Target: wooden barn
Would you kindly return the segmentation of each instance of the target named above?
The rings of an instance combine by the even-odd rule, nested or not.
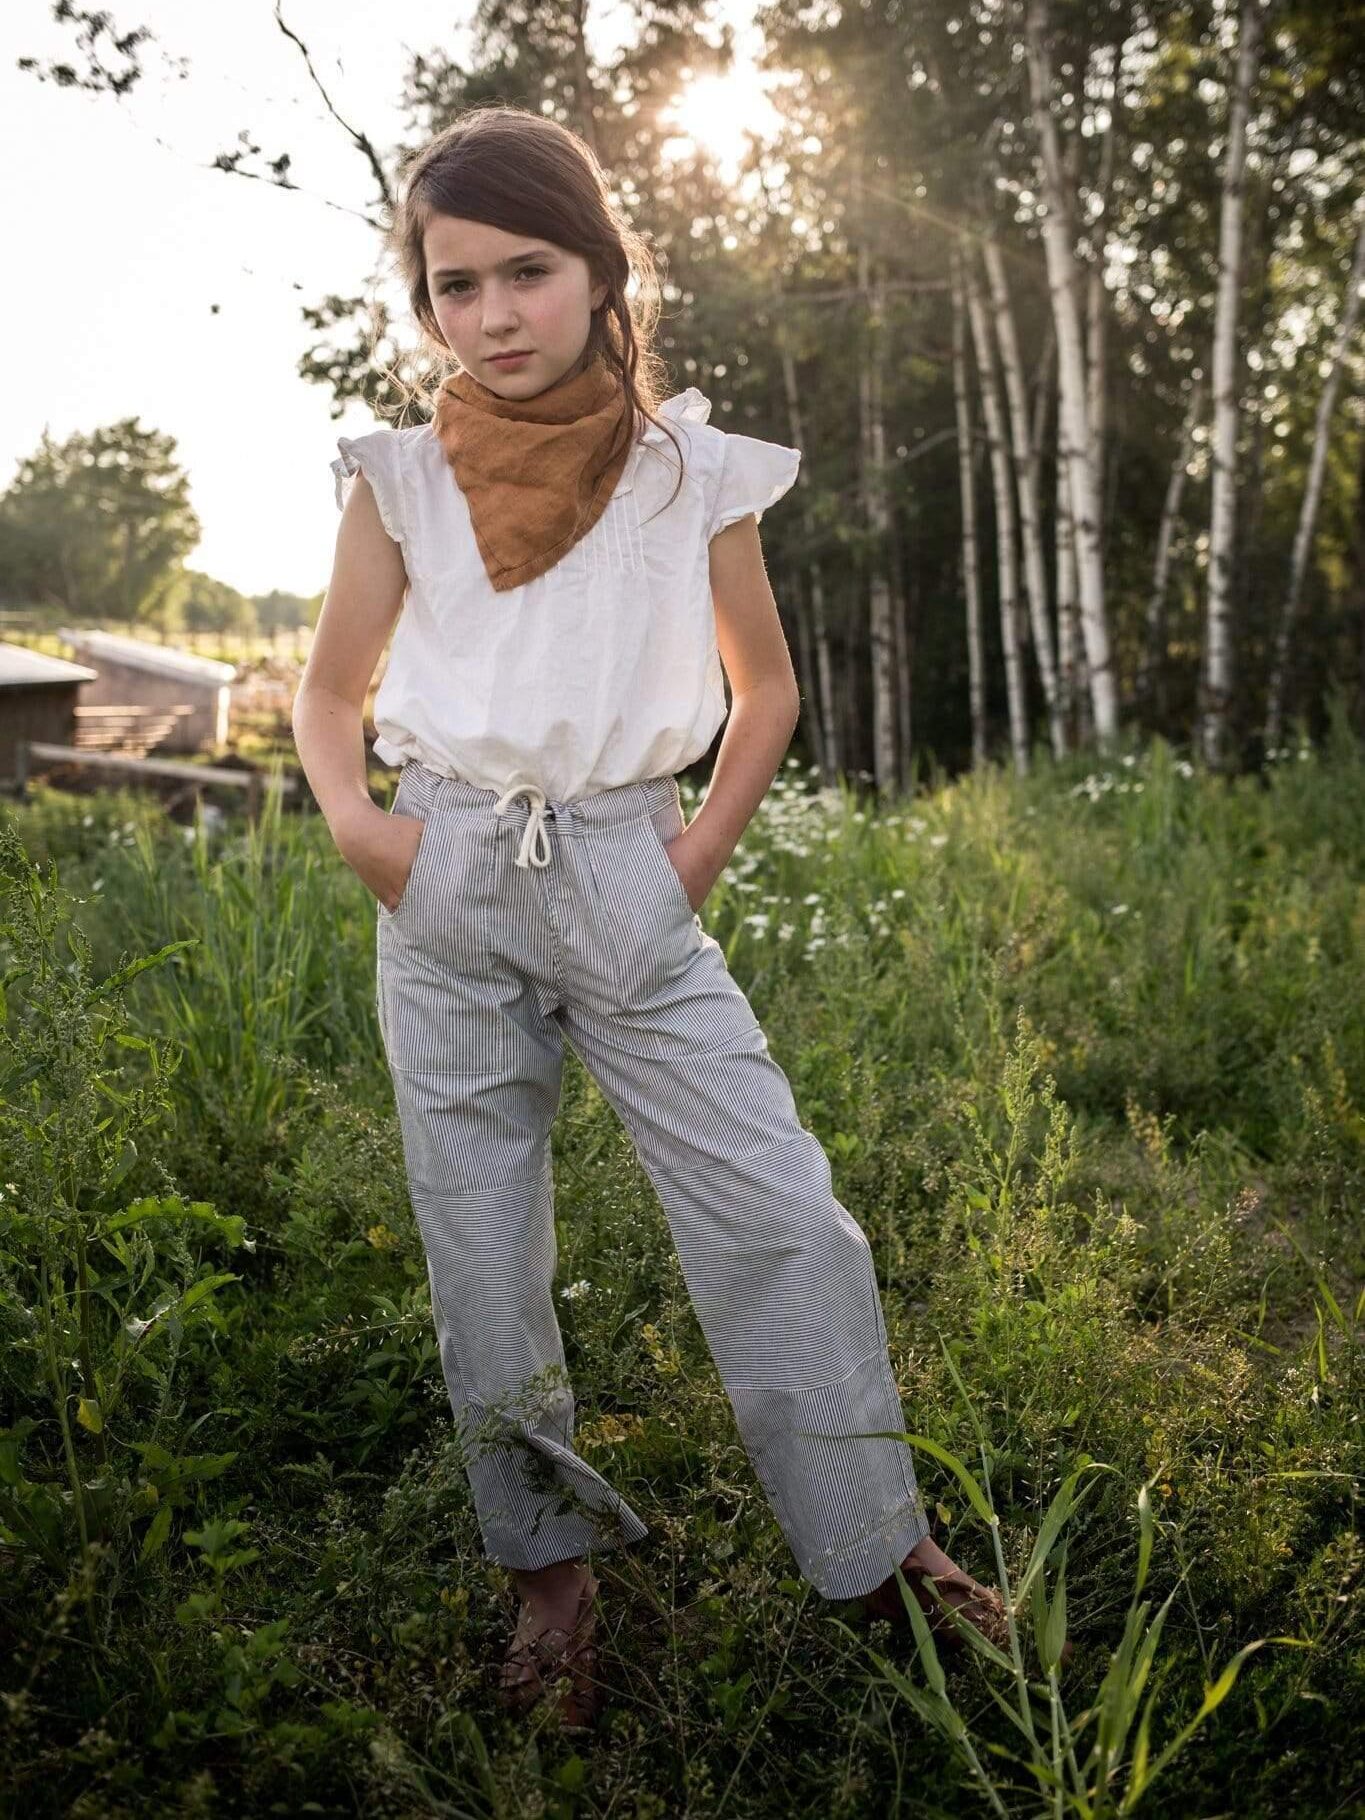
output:
[[[59,628],[59,635],[71,646],[77,659],[93,666],[97,675],[82,691],[80,719],[87,723],[86,734],[93,735],[100,720],[106,718],[112,735],[108,745],[162,753],[220,751],[228,744],[231,686],[237,667],[159,644],[101,630]],[[133,738],[133,728],[122,723],[132,709],[143,723],[143,738]],[[81,744],[99,743],[89,736]],[[155,718],[155,729],[146,723]]]
[[[0,787],[15,788],[21,769],[17,754],[19,746],[33,740],[66,745],[74,743],[79,692],[97,678],[96,670],[83,664],[45,655],[14,644],[0,641]]]

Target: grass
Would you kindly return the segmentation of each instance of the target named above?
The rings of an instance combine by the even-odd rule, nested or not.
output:
[[[557,1300],[578,1406],[577,1443],[652,1525],[644,1544],[598,1558],[613,1708],[590,1742],[503,1718],[489,1676],[516,1609],[509,1575],[482,1558],[442,1379],[373,1002],[373,904],[313,816],[179,830],[134,795],[69,798],[40,790],[0,824],[0,1572],[0,1792],[25,1814],[709,1815],[1322,1815],[1353,1812],[1365,1788],[1359,1469],[1365,1152],[1365,754],[1339,719],[1319,750],[1296,738],[1261,775],[1218,780],[1162,744],[1013,777],[993,768],[882,809],[785,766],[704,909],[874,1250],[915,1467],[948,1551],[980,1575],[1008,1580],[1019,1609],[1010,1652],[944,1670],[927,1639],[864,1626],[802,1582],[758,1486],[686,1294],[662,1211],[622,1129],[571,1052],[556,1131]]]

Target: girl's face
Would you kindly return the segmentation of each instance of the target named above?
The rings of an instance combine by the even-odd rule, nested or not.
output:
[[[464,369],[490,390],[510,399],[528,400],[560,379],[582,370],[592,312],[607,298],[607,285],[592,285],[588,261],[540,236],[509,232],[481,222],[439,214],[428,223],[423,240],[428,292],[443,338]],[[525,350],[526,359],[503,363],[492,356]]]

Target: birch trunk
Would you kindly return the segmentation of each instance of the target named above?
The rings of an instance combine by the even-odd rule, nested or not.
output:
[[[1308,474],[1292,553],[1289,582],[1278,626],[1270,681],[1264,740],[1267,750],[1279,746],[1291,636],[1308,562],[1324,478],[1331,423],[1344,362],[1359,313],[1361,287],[1365,280],[1365,215],[1362,215],[1344,301],[1330,356],[1329,369],[1318,405]]]
[[[1015,502],[1002,399],[986,313],[970,241],[964,237],[960,244],[959,259],[976,359],[994,485],[999,603],[1011,746],[1016,775],[1029,774],[1029,732],[1018,636],[1018,568]]]
[[[1066,751],[1065,733],[1058,707],[1056,668],[1053,654],[1038,486],[1038,450],[1031,438],[1027,397],[1015,323],[1000,246],[990,237],[980,243],[989,285],[1007,399],[1018,490],[1025,577],[1034,650],[1047,711],[1053,756],[1060,759]]]
[[[882,382],[885,332],[880,263],[875,281],[869,278],[870,255],[864,241],[858,252],[859,292],[866,300],[867,347],[861,364],[859,390],[863,455],[861,483],[865,521],[870,529],[873,554],[868,598],[872,693],[873,780],[879,795],[894,791],[897,772],[892,591],[888,572],[890,531],[887,497]]]
[[[1093,720],[1100,742],[1106,746],[1118,736],[1117,705],[1098,531],[1099,505],[1092,457],[1083,338],[1078,295],[1078,272],[1056,120],[1052,110],[1052,76],[1047,42],[1048,20],[1046,0],[1027,0],[1026,43],[1032,111],[1040,148],[1039,173],[1044,206],[1042,231],[1057,342],[1060,389],[1059,443],[1068,473],[1082,635],[1085,646]]]
[[[1202,376],[1192,380],[1190,396],[1176,454],[1172,462],[1158,534],[1152,588],[1148,603],[1146,631],[1135,690],[1138,702],[1146,706],[1151,700],[1154,680],[1160,672],[1165,631],[1165,616],[1171,547],[1189,465],[1193,457],[1195,433],[1203,405],[1204,387]]]
[[[1069,739],[1073,747],[1083,742],[1083,727],[1080,715],[1080,705],[1083,699],[1083,679],[1077,631],[1075,547],[1071,511],[1070,478],[1060,445],[1061,430],[1059,412],[1056,475],[1056,545],[1059,693]]]
[[[1118,62],[1121,47],[1113,47],[1113,94],[1101,148],[1098,190],[1101,207],[1090,231],[1091,259],[1087,280],[1086,342],[1087,346],[1087,402],[1090,458],[1095,480],[1095,492],[1098,509],[1096,536],[1102,554],[1105,548],[1109,513],[1104,509],[1107,412],[1107,343],[1108,309],[1104,274],[1115,139],[1114,125],[1118,104]]]
[[[970,718],[972,738],[973,765],[978,769],[985,765],[987,754],[978,549],[972,439],[965,352],[965,302],[961,272],[961,256],[955,246],[952,252],[952,365],[958,444],[962,534],[962,566],[966,607]]]
[[[1205,695],[1201,733],[1204,757],[1211,768],[1220,768],[1224,760],[1232,682],[1231,615],[1231,569],[1234,545],[1238,415],[1236,376],[1238,309],[1241,285],[1247,117],[1259,55],[1262,21],[1261,0],[1243,0],[1240,14],[1238,55],[1229,106],[1228,142],[1223,167],[1219,244],[1219,273],[1212,362],[1214,420],[1206,634]]]

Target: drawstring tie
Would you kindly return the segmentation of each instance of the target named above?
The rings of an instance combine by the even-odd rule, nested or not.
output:
[[[546,795],[538,786],[530,783],[519,783],[509,786],[495,805],[498,815],[505,814],[519,795],[526,795],[530,806],[530,813],[522,836],[515,863],[524,869],[529,863],[542,867],[550,863],[551,853],[545,823]]]

